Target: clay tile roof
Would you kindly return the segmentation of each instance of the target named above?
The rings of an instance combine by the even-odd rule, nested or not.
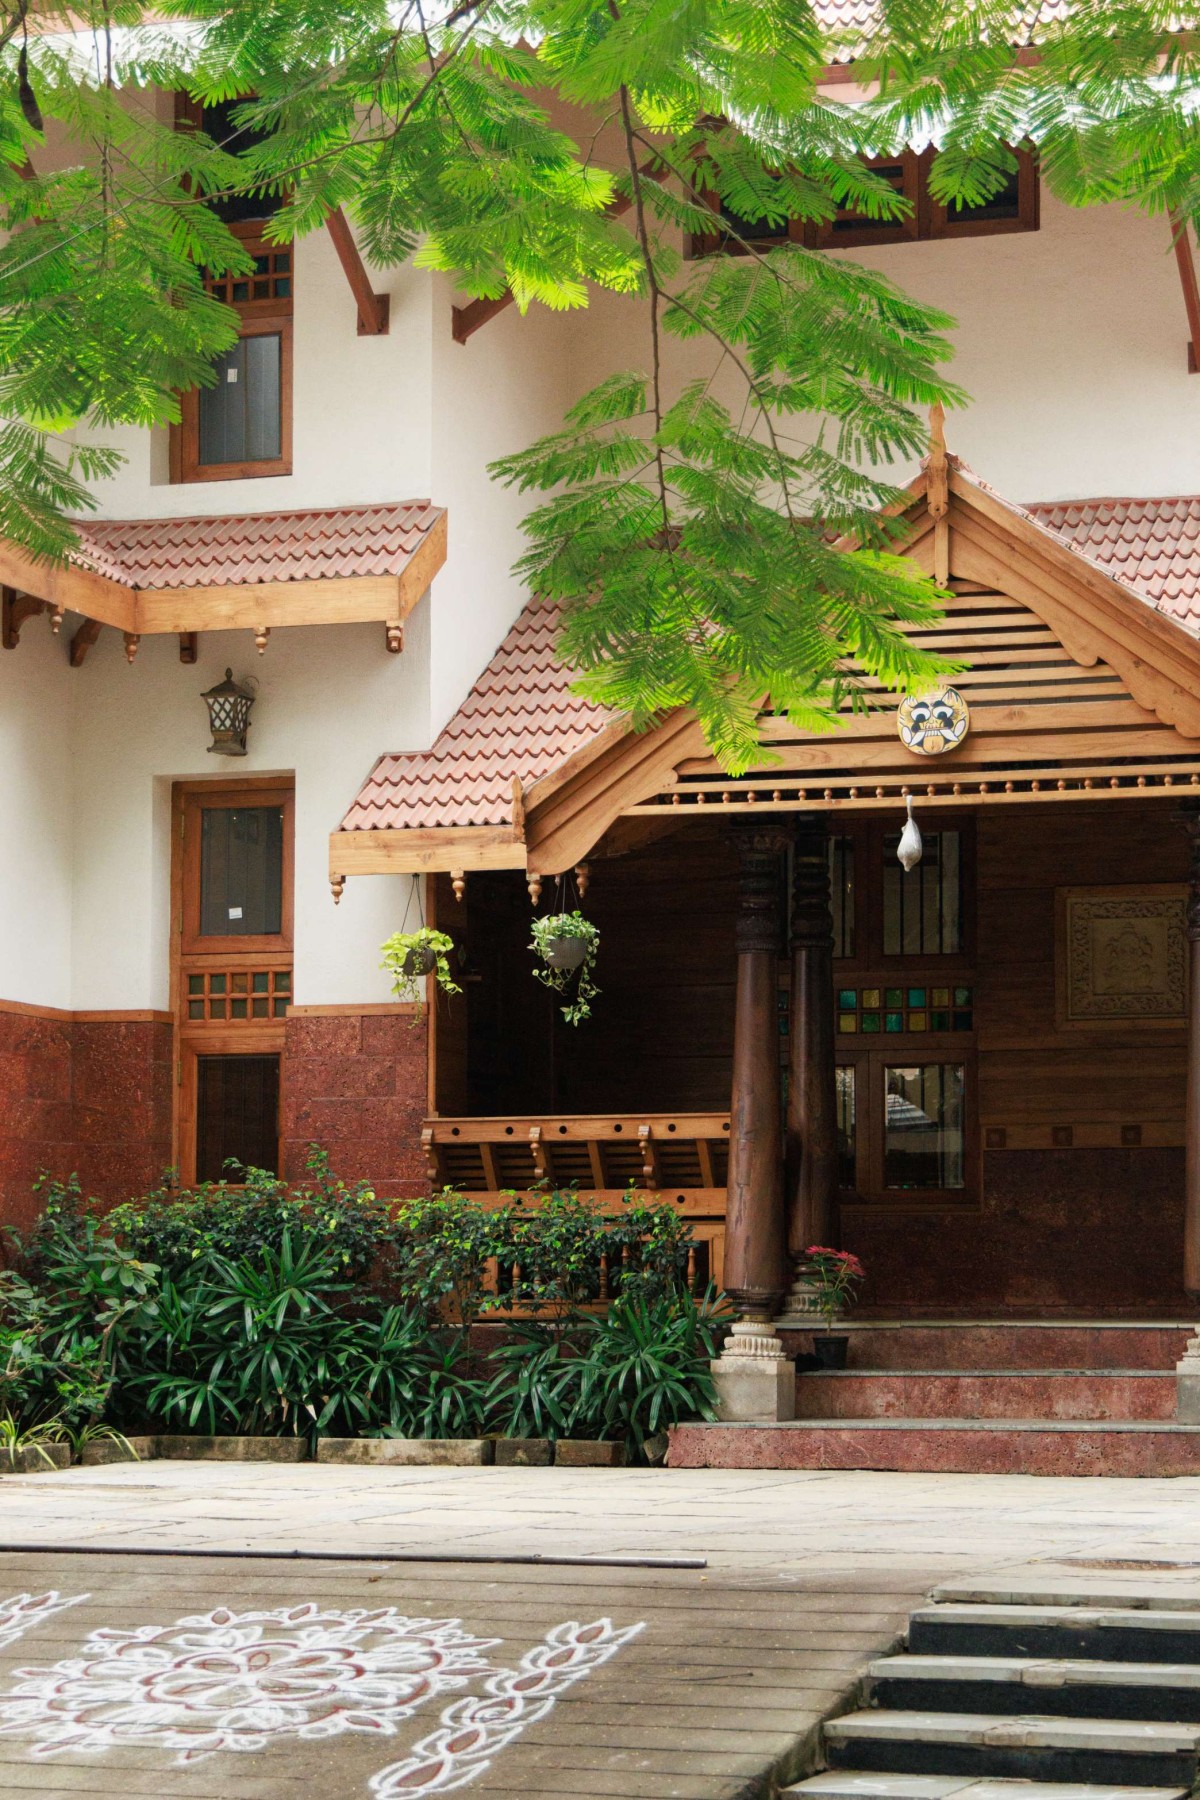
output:
[[[882,11],[880,0],[817,0],[816,13],[823,30],[838,41],[834,60],[841,62],[852,60],[863,40],[879,29]],[[1033,0],[1017,17],[1010,42],[1023,47],[1036,42],[1047,25],[1065,20],[1072,10],[1070,0]]]
[[[383,756],[377,764],[341,825],[346,831],[508,824],[512,808],[511,777],[519,775],[525,789],[560,767],[573,753],[595,739],[615,715],[570,693],[571,675],[554,653],[560,610],[534,602],[523,611],[466,700],[428,751]],[[1013,507],[1152,605],[1194,631],[1200,630],[1200,496],[1164,499],[1091,499]],[[959,463],[965,474],[983,488],[988,485]]]
[[[571,673],[554,654],[560,609],[535,602],[525,608],[466,700],[427,752],[385,755],[377,763],[342,824],[343,831],[508,824],[512,815],[512,778],[519,775],[525,789],[558,767],[600,732],[613,715],[570,692]]]
[[[74,559],[86,567],[133,588],[177,588],[400,574],[442,512],[426,500],[364,506],[244,515],[162,519],[75,521],[80,543]]]
[[[1032,504],[1025,509],[1039,523],[1048,527],[1083,555],[1166,614],[1194,631],[1200,630],[1200,495],[1163,498],[1104,498]]]

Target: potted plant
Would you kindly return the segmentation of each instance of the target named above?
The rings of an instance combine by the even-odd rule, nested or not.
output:
[[[448,958],[454,947],[453,939],[444,932],[423,925],[413,932],[395,932],[382,946],[382,965],[393,975],[393,991],[399,1000],[417,1004],[419,1019],[422,996],[422,983],[427,976],[434,975],[439,988],[450,995],[461,991],[451,973]]]
[[[547,915],[533,921],[533,938],[530,946],[541,963],[534,970],[537,979],[558,992],[569,995],[574,982],[574,996],[560,1009],[568,1023],[577,1024],[590,1015],[590,1002],[599,992],[592,977],[599,941],[599,929],[577,910]]]
[[[846,1366],[849,1334],[835,1334],[832,1329],[834,1320],[853,1299],[855,1291],[865,1272],[859,1259],[849,1252],[823,1246],[810,1246],[805,1252],[805,1274],[815,1291],[825,1324],[823,1333],[813,1333],[813,1349],[820,1367],[841,1370]]]

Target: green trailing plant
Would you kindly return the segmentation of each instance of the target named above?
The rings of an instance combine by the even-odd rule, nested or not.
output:
[[[536,957],[534,972],[537,979],[555,991],[569,997],[561,1009],[564,1019],[575,1026],[590,1016],[591,1002],[599,993],[593,973],[599,947],[599,929],[578,910],[536,917],[533,921],[531,947]]]
[[[490,1212],[476,1200],[448,1188],[432,1196],[405,1202],[397,1208],[391,1241],[393,1286],[432,1323],[449,1316],[466,1332],[480,1315],[498,1303],[496,1294],[489,1289],[490,1263],[504,1237],[503,1215]]]
[[[393,993],[401,1001],[416,1004],[420,1015],[426,977],[433,975],[439,989],[448,994],[456,994],[462,991],[452,974],[448,957],[455,951],[454,940],[446,933],[422,924],[416,931],[394,933],[382,946],[382,967],[393,976]]]

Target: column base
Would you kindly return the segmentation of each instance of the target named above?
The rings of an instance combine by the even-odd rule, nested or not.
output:
[[[1200,1334],[1188,1341],[1182,1360],[1176,1365],[1177,1396],[1176,1409],[1176,1420],[1182,1424],[1200,1424]]]
[[[786,1422],[795,1418],[795,1368],[770,1324],[743,1321],[733,1326],[720,1357],[710,1364],[717,1391],[718,1420],[722,1422]]]

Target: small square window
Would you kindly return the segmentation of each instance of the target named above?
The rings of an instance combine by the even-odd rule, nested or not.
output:
[[[252,992],[257,993],[267,993],[269,988],[269,975],[267,971],[255,971],[252,976]]]
[[[839,991],[838,1000],[839,1007],[846,1010],[854,1009],[857,1005],[857,991],[844,989]]]
[[[878,1009],[881,1005],[881,990],[877,988],[863,989],[862,998],[862,1004],[865,1008]]]
[[[927,1028],[927,1015],[925,1011],[912,1011],[909,1015],[909,1030],[913,1032],[924,1032]]]
[[[224,994],[226,991],[226,977],[223,973],[210,975],[209,988],[211,994]]]
[[[862,1017],[862,1029],[864,1033],[877,1033],[880,1029],[880,1014],[876,1012],[863,1012]]]
[[[885,1016],[885,1032],[901,1032],[903,1028],[903,1015],[899,1012],[888,1012]]]
[[[922,988],[908,988],[907,993],[908,1006],[913,1007],[924,1007],[926,1003],[926,990]]]
[[[857,1017],[855,1013],[844,1013],[839,1015],[838,1024],[838,1030],[843,1033],[854,1033],[857,1029]]]
[[[204,979],[203,975],[190,975],[188,978],[188,994],[202,994],[204,991]]]

